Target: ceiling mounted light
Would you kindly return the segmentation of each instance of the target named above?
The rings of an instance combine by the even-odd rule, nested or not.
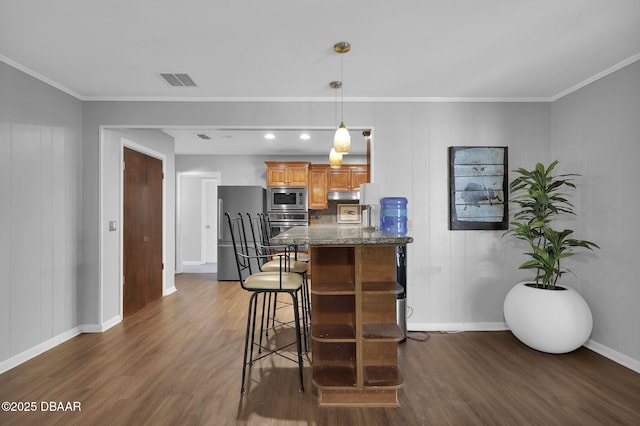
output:
[[[340,88],[341,94],[341,115],[340,124],[334,136],[334,148],[337,153],[344,154],[348,154],[350,149],[351,141],[350,135],[344,124],[343,115],[344,111],[343,90],[343,55],[350,51],[350,44],[347,42],[339,42],[334,45],[334,51],[341,54],[341,82],[332,82],[330,86],[336,89]],[[334,87],[333,83],[338,83]]]
[[[342,154],[336,152],[335,148],[332,148],[330,153],[329,156],[329,163],[331,168],[340,168],[342,164],[342,160],[343,158]]]
[[[269,140],[274,140],[276,138],[274,134],[272,133],[266,133],[264,137]]]
[[[298,137],[302,140],[308,140],[312,137],[307,133],[303,133]]]

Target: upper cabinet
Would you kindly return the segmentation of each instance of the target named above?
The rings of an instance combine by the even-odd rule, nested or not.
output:
[[[309,182],[309,172],[310,162],[270,162],[264,162],[267,166],[267,186],[269,187],[296,186],[307,187]]]
[[[369,183],[369,167],[365,164],[347,164],[335,169],[328,168],[327,173],[327,191],[357,191],[362,183]]]
[[[327,187],[327,171],[329,168],[329,164],[312,164],[310,167],[309,177],[308,200],[308,205],[309,209],[324,209],[328,208]]]

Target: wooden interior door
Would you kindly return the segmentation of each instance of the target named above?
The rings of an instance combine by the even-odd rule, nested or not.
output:
[[[162,161],[128,148],[124,148],[124,186],[123,231],[124,236],[123,261],[124,265],[123,308],[125,317],[137,311],[146,305],[162,296],[162,220]]]

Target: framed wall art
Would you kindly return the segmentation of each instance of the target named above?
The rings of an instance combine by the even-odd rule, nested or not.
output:
[[[508,216],[507,147],[485,147],[453,146],[449,149],[449,230],[508,230]]]
[[[358,204],[337,204],[337,223],[344,224],[357,224],[361,223],[361,206]]]

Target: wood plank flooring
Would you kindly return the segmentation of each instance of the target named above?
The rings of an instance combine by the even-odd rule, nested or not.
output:
[[[235,282],[216,282],[214,274],[181,274],[176,277],[177,292],[151,304],[105,333],[81,335],[5,373],[0,376],[0,401],[37,402],[37,412],[0,412],[0,425],[365,425],[640,425],[640,375],[584,348],[567,355],[549,355],[530,350],[507,332],[481,332],[450,334],[431,333],[426,341],[409,340],[399,346],[399,361],[407,382],[399,392],[400,408],[319,408],[311,382],[311,368],[305,368],[305,393],[298,393],[296,365],[279,357],[267,357],[251,369],[247,395],[239,394],[244,334],[248,296]],[[41,401],[81,402],[80,412],[41,411]]]

